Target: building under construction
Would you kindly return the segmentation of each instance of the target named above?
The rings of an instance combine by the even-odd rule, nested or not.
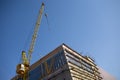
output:
[[[57,48],[39,60],[30,66],[30,71],[29,71],[27,80],[102,80],[102,76],[101,78],[100,73],[98,69],[98,68],[93,59],[87,56],[84,56],[80,54],[66,45],[67,44],[63,44],[61,45]],[[23,78],[19,75],[18,75],[11,79],[12,80],[23,80]]]

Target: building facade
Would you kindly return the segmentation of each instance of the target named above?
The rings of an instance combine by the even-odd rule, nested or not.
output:
[[[61,45],[57,48],[39,60],[30,66],[30,70],[28,78],[28,80],[102,80],[102,76],[101,78],[100,73],[97,66],[94,61],[94,60],[87,56],[83,56],[75,51],[75,50],[72,49],[65,44],[63,44]],[[18,75],[11,79],[12,80],[24,80]]]

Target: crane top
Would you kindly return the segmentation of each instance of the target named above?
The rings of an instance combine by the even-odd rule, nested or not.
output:
[[[42,1],[42,6],[44,6],[44,3]]]

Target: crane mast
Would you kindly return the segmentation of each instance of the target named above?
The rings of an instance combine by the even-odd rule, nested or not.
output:
[[[44,3],[42,3],[41,8],[40,8],[38,17],[35,25],[34,32],[32,36],[32,41],[31,39],[30,47],[28,51],[28,56],[27,56],[25,51],[22,51],[22,63],[18,64],[17,67],[16,71],[18,75],[22,75],[24,79],[25,80],[26,80],[26,75],[29,71],[30,63],[32,52],[33,52],[35,43],[37,36],[40,25],[42,17],[42,16],[44,9]]]

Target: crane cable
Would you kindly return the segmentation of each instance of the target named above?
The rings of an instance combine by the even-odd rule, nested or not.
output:
[[[47,13],[43,14],[45,15],[47,21],[48,27],[49,32],[50,30],[50,26]]]

